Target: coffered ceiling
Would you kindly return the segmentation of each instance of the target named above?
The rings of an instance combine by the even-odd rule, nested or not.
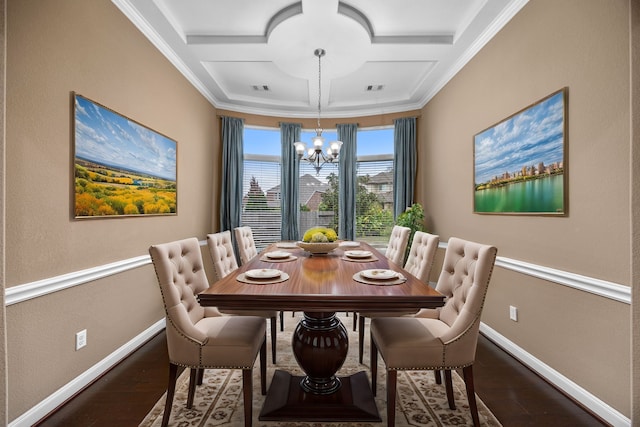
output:
[[[112,0],[139,29],[214,106],[223,109],[274,116],[299,117],[317,117],[320,93],[322,117],[350,117],[421,109],[529,0],[198,0]],[[327,52],[322,58],[320,83],[318,58],[313,53],[319,47]]]

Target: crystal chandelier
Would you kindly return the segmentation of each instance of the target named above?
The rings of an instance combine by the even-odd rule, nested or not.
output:
[[[323,152],[323,146],[325,138],[321,136],[323,130],[320,125],[321,105],[321,59],[326,53],[325,49],[319,48],[314,51],[314,55],[318,57],[318,105],[317,103],[318,112],[316,134],[312,139],[312,146],[307,150],[306,145],[302,142],[294,142],[296,152],[299,159],[307,161],[313,166],[316,172],[318,176],[322,167],[325,163],[332,163],[338,161],[339,152],[343,143],[340,141],[334,141],[330,142],[326,152]],[[307,157],[303,157],[306,151]]]

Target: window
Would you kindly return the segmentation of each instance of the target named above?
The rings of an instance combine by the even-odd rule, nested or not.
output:
[[[252,228],[256,245],[259,250],[280,239],[281,219],[280,206],[281,196],[280,177],[281,153],[280,130],[275,129],[244,127],[244,168],[243,199],[241,223]],[[357,174],[358,188],[356,192],[356,238],[378,247],[385,247],[388,241],[393,222],[393,127],[358,130],[357,157]],[[300,218],[299,224],[300,236],[311,226],[327,226],[338,230],[338,164],[326,163],[318,173],[309,162],[300,162],[299,198]],[[335,130],[322,132],[325,139],[325,149],[328,142],[337,139],[337,134]],[[309,145],[315,131],[303,131],[300,138]]]
[[[280,202],[281,198],[280,185],[280,166],[281,152],[280,133],[278,129],[261,129],[244,127],[244,148],[243,199],[242,205],[241,226],[251,226],[257,250],[261,250],[269,244],[280,240],[281,221]]]
[[[318,174],[313,166],[305,161],[300,162],[299,201],[300,206],[299,227],[300,237],[308,229],[315,226],[326,226],[338,230],[338,199],[337,195],[338,175],[338,163],[326,163]],[[324,149],[328,148],[328,143],[337,139],[337,131],[323,131],[322,135],[325,139]],[[310,147],[312,138],[316,135],[316,131],[303,131],[300,139]]]
[[[356,191],[356,236],[358,240],[366,241],[375,247],[383,248],[387,245],[393,224],[394,185],[393,180],[393,127],[387,128],[358,130],[357,159],[357,177],[358,187]]]

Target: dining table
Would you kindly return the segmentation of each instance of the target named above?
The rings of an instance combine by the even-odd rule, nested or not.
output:
[[[209,288],[197,296],[201,306],[213,306],[221,309],[270,310],[304,312],[292,336],[292,351],[298,364],[305,375],[295,375],[281,369],[276,369],[259,416],[260,420],[347,422],[359,421],[380,422],[380,418],[368,378],[364,370],[351,375],[340,376],[336,375],[346,359],[349,344],[347,331],[336,312],[393,311],[404,312],[426,308],[435,308],[444,305],[445,296],[387,259],[384,254],[365,242],[341,241],[336,248],[323,254],[311,253],[297,246],[295,242],[279,242],[269,245],[250,261],[223,278],[211,284]]]

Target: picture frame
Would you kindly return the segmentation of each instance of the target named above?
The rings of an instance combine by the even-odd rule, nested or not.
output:
[[[564,87],[475,135],[473,139],[474,163],[474,213],[481,214],[566,216],[568,212],[567,171],[567,133],[568,127],[567,112],[568,88]]]
[[[132,119],[122,115],[109,108],[79,94],[73,92],[73,192],[72,215],[75,219],[130,217],[164,215],[177,215],[177,142]]]

